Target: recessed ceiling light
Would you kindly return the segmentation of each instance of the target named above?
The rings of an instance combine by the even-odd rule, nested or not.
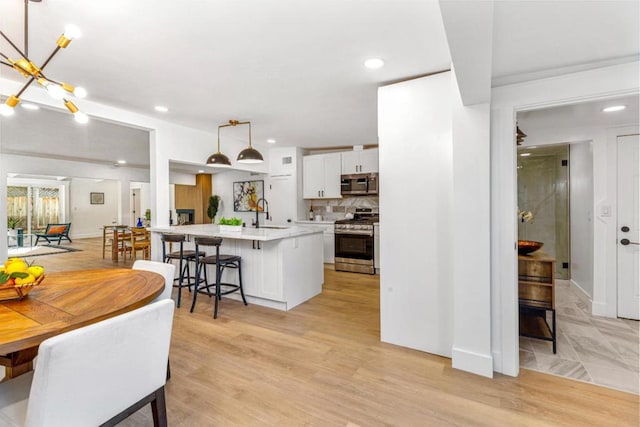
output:
[[[59,181],[65,180],[67,178],[64,176],[58,176],[56,179]]]
[[[198,173],[204,173],[204,170],[198,170]]]
[[[28,103],[21,103],[22,108],[24,108],[28,110],[38,110],[39,108],[40,107],[34,104]]]
[[[383,60],[379,58],[370,58],[366,60],[365,59],[364,65],[366,68],[373,69],[378,69],[383,67],[384,65],[384,60]]]
[[[272,138],[268,139],[267,140],[266,142],[271,144],[275,144],[276,142],[276,140],[274,139],[270,139]]]
[[[532,146],[528,147],[530,149],[534,149],[538,147],[536,146]]]
[[[626,109],[626,105],[615,105],[617,106],[613,106],[607,107],[602,109],[603,112],[613,112],[620,111]]]
[[[126,160],[118,160],[117,163],[120,164],[125,164],[127,163]]]
[[[159,112],[167,112],[169,111],[168,107],[164,106],[155,106],[154,109]]]
[[[526,157],[531,155],[531,153],[523,153],[519,155],[522,157]]]

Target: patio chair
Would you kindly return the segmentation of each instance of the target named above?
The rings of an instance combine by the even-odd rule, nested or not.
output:
[[[44,233],[35,233],[36,239],[35,246],[37,246],[39,239],[42,238],[46,240],[49,244],[52,243],[52,240],[58,240],[57,244],[60,245],[62,239],[65,239],[72,243],[72,241],[69,236],[69,231],[72,223],[60,223],[58,224],[48,224]]]

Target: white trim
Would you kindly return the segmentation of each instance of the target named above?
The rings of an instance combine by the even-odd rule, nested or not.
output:
[[[571,288],[574,293],[582,302],[588,306],[588,311],[592,313],[592,300],[589,294],[574,280],[570,278],[569,283],[570,290]]]
[[[493,378],[493,370],[494,368],[493,359],[490,355],[482,354],[458,348],[454,346],[452,349],[452,366],[453,368],[462,370],[490,378]]]
[[[492,286],[492,353],[501,353],[502,361],[494,360],[494,370],[507,375],[517,375],[519,370],[519,341],[517,311],[517,256],[515,248],[517,237],[517,226],[516,217],[517,201],[515,183],[516,160],[515,153],[515,116],[516,112],[577,103],[638,93],[640,86],[639,76],[640,61],[507,86],[496,88],[492,91],[491,180],[491,215],[492,237],[491,252]]]

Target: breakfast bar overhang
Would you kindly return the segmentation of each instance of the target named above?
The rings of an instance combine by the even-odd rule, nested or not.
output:
[[[243,287],[249,303],[287,311],[321,293],[324,280],[323,261],[323,236],[321,230],[297,226],[277,228],[255,228],[243,227],[241,231],[221,232],[219,225],[209,224],[198,224],[181,226],[151,227],[152,243],[152,260],[162,261],[162,244],[161,237],[162,233],[183,234],[188,239],[184,249],[194,249],[193,238],[197,236],[219,237],[223,238],[221,253],[242,256]],[[224,271],[222,282],[237,283],[237,275]],[[239,294],[231,294],[227,298],[240,299]]]

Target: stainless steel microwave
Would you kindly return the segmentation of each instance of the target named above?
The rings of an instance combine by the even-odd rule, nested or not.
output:
[[[378,173],[364,173],[360,174],[341,175],[341,195],[345,196],[366,195],[378,195]]]

